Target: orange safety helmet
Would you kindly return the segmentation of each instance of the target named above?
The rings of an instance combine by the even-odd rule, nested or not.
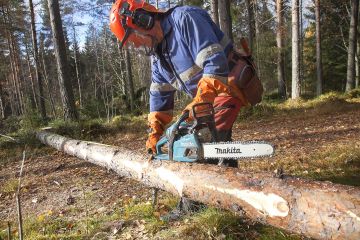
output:
[[[121,42],[120,47],[124,45],[128,39],[131,33],[135,31],[142,32],[145,30],[149,30],[153,27],[154,23],[154,13],[162,13],[163,11],[157,9],[143,0],[117,0],[113,5],[110,14],[110,28],[111,30]],[[142,41],[135,38],[130,39],[133,41]]]

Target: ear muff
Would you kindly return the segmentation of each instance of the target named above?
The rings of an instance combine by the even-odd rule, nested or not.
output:
[[[126,2],[125,2],[119,13],[124,16],[132,18],[132,23],[139,27],[146,30],[150,30],[154,25],[154,15],[144,10],[140,9],[133,11],[130,10],[130,4]]]
[[[133,17],[133,23],[137,25],[137,26],[146,30],[150,30],[154,25],[154,15],[143,10],[136,10]]]

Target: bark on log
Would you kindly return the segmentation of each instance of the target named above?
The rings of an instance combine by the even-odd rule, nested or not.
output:
[[[133,178],[151,187],[159,188],[177,195],[184,196],[211,205],[239,213],[244,213],[251,219],[296,233],[319,239],[360,239],[360,189],[355,187],[347,186],[325,182],[311,181],[290,177],[279,178],[268,173],[242,173],[237,169],[214,166],[215,165],[190,164],[162,161],[147,161],[147,156],[122,147],[115,147],[96,143],[70,139],[50,132],[40,131],[36,137],[43,143],[62,151],[95,164],[112,170],[122,176]]]

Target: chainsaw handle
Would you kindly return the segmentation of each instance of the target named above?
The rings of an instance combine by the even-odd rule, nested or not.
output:
[[[176,122],[174,127],[170,135],[169,142],[169,160],[173,160],[173,147],[175,140],[176,135],[179,129],[180,124],[186,120],[189,116],[190,115],[188,110],[187,110],[183,112],[183,113]]]

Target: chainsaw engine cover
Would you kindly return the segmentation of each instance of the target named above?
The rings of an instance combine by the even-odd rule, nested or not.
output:
[[[189,112],[183,113],[177,121],[167,129],[165,135],[158,142],[156,146],[157,155],[153,156],[156,160],[172,160],[182,162],[195,162],[203,159],[203,150],[202,143],[216,141],[216,132],[213,107],[211,103],[200,103],[193,106],[192,115],[194,119],[193,123],[190,124],[185,121],[189,116]]]
[[[173,160],[181,162],[193,162],[198,161],[201,156],[202,156],[201,151],[201,144],[198,137],[197,133],[190,133],[191,125],[187,124],[188,123],[183,122],[177,131],[178,132],[173,144]],[[154,159],[161,160],[170,160],[168,150],[169,140],[175,124],[166,130],[166,135],[161,138],[157,144],[156,149],[157,147],[157,154]]]

